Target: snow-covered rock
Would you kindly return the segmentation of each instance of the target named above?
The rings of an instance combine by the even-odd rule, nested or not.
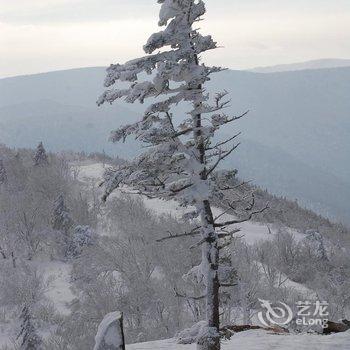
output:
[[[202,327],[204,327],[207,325],[206,321],[200,321],[191,327],[187,329],[185,329],[177,334],[176,338],[178,343],[181,344],[189,344],[196,343],[197,338],[200,333]]]
[[[106,315],[100,324],[95,338],[95,345],[94,350],[124,350],[125,348],[124,338],[122,324],[122,314],[117,311]]]

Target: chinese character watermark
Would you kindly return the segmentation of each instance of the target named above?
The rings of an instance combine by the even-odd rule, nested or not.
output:
[[[276,326],[285,326],[294,321],[297,326],[308,326],[306,327],[318,326],[324,328],[328,328],[328,318],[329,314],[328,309],[329,304],[325,301],[298,301],[296,304],[297,311],[293,312],[292,308],[288,305],[282,302],[279,302],[274,304],[267,300],[263,300],[259,299],[263,310],[258,313],[258,319],[265,327]]]

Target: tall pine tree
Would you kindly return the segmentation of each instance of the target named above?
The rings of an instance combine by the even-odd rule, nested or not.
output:
[[[205,284],[206,314],[207,325],[203,327],[197,340],[198,348],[205,350],[220,350],[220,339],[219,335],[220,321],[219,303],[221,283],[219,273],[220,258],[219,253],[238,230],[231,226],[247,220],[260,210],[254,210],[254,196],[237,219],[230,218],[226,220],[224,215],[213,216],[212,203],[218,201],[227,208],[223,213],[237,208],[237,198],[231,201],[225,192],[235,188],[235,171],[218,171],[219,164],[235,150],[237,134],[223,141],[214,141],[214,136],[220,128],[246,115],[230,116],[223,111],[229,102],[226,98],[227,92],[220,92],[212,97],[206,92],[204,86],[210,79],[210,75],[223,70],[216,67],[209,67],[200,62],[200,54],[217,47],[211,36],[203,36],[195,27],[207,10],[202,0],[157,0],[161,4],[159,26],[165,26],[164,30],[153,34],[143,48],[147,56],[132,60],[122,65],[113,63],[108,69],[105,85],[108,89],[98,100],[98,104],[111,103],[118,99],[123,99],[129,103],[139,102],[143,103],[147,98],[152,100],[139,121],[122,127],[112,133],[111,140],[117,142],[132,136],[146,145],[144,152],[129,162],[106,174],[106,191],[104,199],[117,188],[122,185],[127,186],[130,190],[147,196],[167,200],[176,200],[179,205],[188,208],[185,218],[196,219],[197,225],[191,232],[179,233],[163,239],[178,239],[188,236],[199,236],[197,246],[202,248],[202,261],[196,272]],[[188,108],[187,114],[175,114],[173,107],[180,104]],[[129,83],[128,86],[120,89],[111,87],[118,81]]]
[[[52,228],[60,233],[63,240],[62,245],[63,250],[63,254],[67,257],[70,253],[71,248],[72,244],[71,229],[73,225],[73,221],[71,217],[69,208],[66,206],[65,201],[63,195],[59,195],[55,201],[54,204],[51,221]]]
[[[48,157],[45,149],[42,142],[40,142],[37,147],[36,150],[34,157],[34,165],[36,166],[40,166],[47,165],[48,163]]]
[[[7,172],[2,159],[0,159],[0,185],[6,183],[7,181]]]
[[[54,204],[52,216],[52,228],[55,230],[61,231],[65,233],[69,232],[68,231],[71,227],[73,223],[73,221],[70,215],[70,210],[67,208],[63,195],[59,195],[55,201]]]
[[[20,332],[17,339],[21,339],[20,350],[39,350],[43,349],[43,343],[41,337],[37,333],[33,321],[30,308],[27,305],[23,307],[20,317],[21,323],[21,327]]]

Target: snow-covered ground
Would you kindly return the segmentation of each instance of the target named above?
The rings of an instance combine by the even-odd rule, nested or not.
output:
[[[245,350],[292,350],[296,349],[301,350],[331,350],[335,349],[340,350],[350,350],[350,332],[335,334],[327,336],[307,334],[297,334],[279,335],[258,330],[254,330],[235,334],[230,341],[223,342],[222,350],[234,350],[238,349]],[[253,244],[257,241],[271,239],[278,231],[273,227],[268,227],[257,222],[250,221],[240,224],[241,231],[239,235],[243,236],[248,244]],[[197,345],[179,345],[172,339],[127,345],[127,350],[195,350]],[[151,199],[143,198],[145,205],[157,214],[170,214],[180,218],[184,209],[178,207],[175,201],[164,201],[156,199]],[[93,163],[78,166],[79,171],[78,178],[83,182],[96,185],[101,181],[104,170],[103,164],[99,163]],[[301,285],[287,279],[283,285],[297,290],[305,295],[310,295],[314,292]],[[294,230],[287,228],[299,241],[306,236]],[[214,208],[214,216],[221,212],[218,208]],[[222,219],[225,220],[232,218],[228,214]]]
[[[70,274],[71,266],[67,263],[56,261],[45,261],[37,260],[30,263],[37,269],[37,270],[40,275],[42,275],[46,286],[45,291],[45,295],[53,304],[55,308],[60,314],[65,315],[70,314],[69,304],[75,297],[71,289]],[[0,348],[3,346],[12,346],[12,340],[16,339],[18,331],[13,327],[18,327],[11,324],[0,324]]]
[[[48,283],[48,287],[45,294],[48,299],[52,301],[55,307],[58,312],[64,315],[70,313],[69,304],[75,297],[71,289],[70,278],[70,274],[71,266],[68,264],[63,262],[59,262],[46,262],[40,265],[40,269],[41,269],[45,279]]]
[[[235,334],[230,341],[223,342],[222,350],[227,350],[310,350],[350,350],[350,331],[343,333],[334,334],[326,336],[306,334],[290,335],[278,335],[259,330],[253,330]],[[126,350],[196,350],[196,344],[186,345],[177,345],[173,339],[167,340],[135,344],[126,346]]]
[[[273,227],[268,227],[267,225],[252,221],[239,224],[238,226],[241,230],[238,235],[243,237],[248,244],[253,244],[258,241],[272,239],[276,231]],[[150,199],[143,197],[143,200],[147,208],[152,210],[159,215],[164,214],[170,214],[180,218],[184,212],[184,208],[179,208],[175,201],[166,201],[158,199]],[[96,184],[100,183],[105,169],[104,165],[101,163],[93,163],[90,164],[78,166],[78,178],[83,182]],[[297,240],[302,240],[305,236],[295,230],[288,228],[285,229],[292,233]],[[220,209],[214,207],[213,212],[215,216],[221,213]],[[220,219],[227,220],[234,218],[230,215],[226,214]]]
[[[235,334],[230,341],[223,342],[222,350],[292,350],[296,349],[301,350],[307,349],[316,350],[350,350],[350,332],[335,334],[327,336],[305,334],[295,335],[291,334],[287,335],[281,335],[273,334],[263,331],[255,330]],[[71,289],[70,278],[71,265],[61,262],[46,262],[45,263],[37,262],[38,271],[43,274],[46,280],[49,281],[46,295],[54,304],[56,308],[60,313],[65,314],[69,313],[69,309],[68,304],[74,299],[74,295]],[[245,240],[251,244],[261,239],[271,239],[276,232],[272,227],[269,228],[256,222],[248,222],[240,224],[241,230],[240,235],[244,235]],[[172,339],[127,345],[127,350],[196,350],[196,345],[179,345]],[[77,166],[78,174],[79,179],[83,182],[96,184],[100,182],[105,167],[100,163],[92,163]],[[169,214],[177,216],[181,216],[182,210],[178,208],[175,202],[171,201],[166,202],[160,200],[143,198],[145,205],[156,213],[161,214]],[[284,285],[298,290],[306,295],[313,292],[305,287],[289,280],[287,280]],[[4,328],[0,326],[0,347],[9,342],[8,326]],[[305,236],[290,229],[297,239],[301,239]]]

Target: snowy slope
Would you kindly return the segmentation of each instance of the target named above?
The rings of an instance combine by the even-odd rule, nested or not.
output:
[[[46,262],[40,265],[39,269],[41,269],[43,274],[46,281],[49,281],[48,288],[45,294],[48,299],[52,301],[57,311],[61,314],[65,315],[70,313],[69,304],[75,297],[71,289],[70,276],[71,266],[63,262],[54,261],[50,262]]]
[[[230,341],[223,342],[222,350],[234,350],[238,349],[247,350],[292,350],[296,349],[301,350],[307,349],[316,350],[346,350],[350,349],[350,331],[346,333],[336,334],[328,336],[305,334],[296,335],[292,334],[284,335],[271,334],[264,331],[249,331],[235,334]],[[177,344],[174,339],[167,339],[158,341],[133,344],[127,345],[126,350],[196,350],[196,344],[186,345]],[[257,222],[247,222],[240,225],[242,234],[248,244],[252,244],[262,239],[271,239],[276,231],[270,226],[271,234],[266,225],[262,225]],[[79,165],[79,179],[85,183],[91,183],[95,185],[100,182],[104,171],[104,166],[100,163],[89,163],[91,164]],[[178,208],[176,202],[143,198],[145,205],[158,214],[170,214],[180,217],[183,210]],[[304,286],[288,279],[283,283],[287,287],[296,290],[306,296],[311,296],[313,292]],[[294,230],[289,230],[298,239],[303,239],[305,236]],[[214,213],[219,211],[214,208]],[[228,219],[228,216],[222,219]]]
[[[69,304],[75,297],[71,289],[70,276],[71,266],[67,263],[56,261],[44,261],[39,260],[31,262],[31,263],[43,277],[44,282],[47,287],[45,289],[45,297],[52,302],[57,312],[62,315],[66,315],[70,313]],[[0,348],[7,346],[11,347],[18,334],[17,323],[12,324],[0,323]]]
[[[240,236],[244,236],[245,241],[249,244],[253,244],[258,241],[272,239],[274,234],[276,232],[272,227],[268,227],[267,225],[252,221],[241,223],[238,227],[241,229]],[[176,201],[165,201],[157,199],[150,199],[143,197],[143,199],[145,206],[158,214],[170,214],[180,218],[184,211],[184,209],[178,207]],[[93,163],[90,164],[79,166],[79,179],[84,182],[90,182],[96,184],[100,182],[105,168],[102,163]],[[292,233],[297,240],[303,239],[304,235],[292,229],[286,228],[290,233]],[[223,221],[232,219],[231,215],[226,214],[221,218]],[[215,216],[221,213],[220,209],[214,207],[213,212]]]
[[[335,334],[327,336],[306,334],[290,335],[281,335],[266,333],[268,332],[257,330],[259,331],[248,331],[235,334],[230,341],[224,342],[222,348],[224,350],[303,350],[331,350],[335,349],[340,350],[350,350],[350,332]],[[196,350],[196,346],[194,344],[188,345],[180,345],[171,340],[167,340],[128,345],[125,349],[130,350]]]
[[[234,350],[238,349],[247,350],[292,350],[296,349],[301,350],[307,349],[316,350],[346,350],[350,349],[350,331],[343,333],[327,336],[303,334],[297,335],[282,335],[270,334],[264,331],[249,331],[235,334],[230,341],[223,342],[222,350]],[[69,309],[68,304],[74,299],[74,295],[70,287],[70,266],[62,262],[37,262],[37,266],[40,272],[44,274],[46,280],[50,280],[49,287],[46,292],[46,296],[53,302],[56,308],[61,314],[65,314],[69,313]],[[196,345],[179,345],[172,339],[127,345],[126,350],[196,350]],[[243,234],[246,241],[251,244],[261,239],[271,239],[275,232],[272,227],[270,235],[267,227],[256,222],[248,222],[240,225]],[[78,177],[85,184],[97,184],[101,180],[104,169],[103,163],[87,163],[83,165],[79,164],[75,165],[79,171]],[[145,205],[156,213],[161,214],[169,214],[177,216],[181,216],[181,209],[178,209],[176,203],[171,201],[167,202],[158,200],[151,200],[143,198]],[[295,289],[306,295],[313,293],[305,287],[287,279],[284,286]],[[5,344],[9,343],[9,338],[8,327],[2,328],[0,324],[0,347]],[[290,230],[297,238],[302,239],[304,236],[296,231]]]

